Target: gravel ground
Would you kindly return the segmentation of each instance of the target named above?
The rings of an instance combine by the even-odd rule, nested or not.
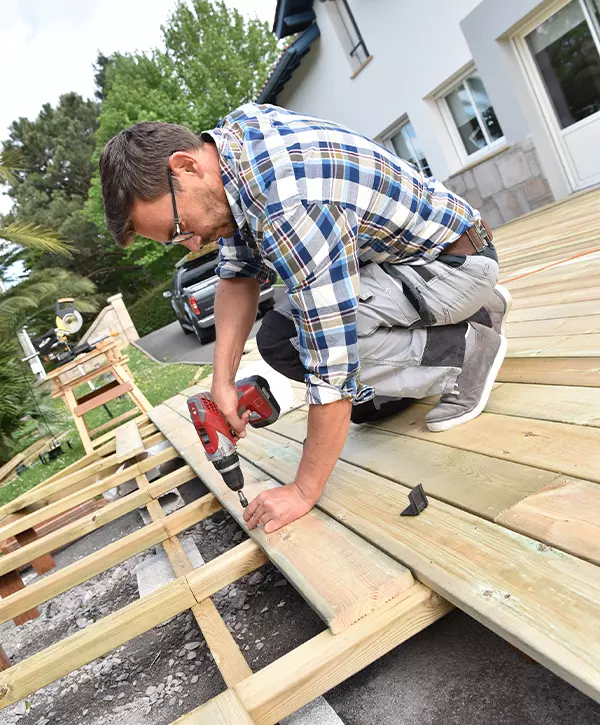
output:
[[[226,688],[192,613],[186,612],[72,673],[0,713],[0,725],[142,725],[166,725]],[[321,631],[324,625],[270,563],[212,596],[213,601],[237,640],[252,669],[256,671]],[[0,626],[0,640],[12,662],[17,663],[138,599],[135,566],[155,552],[153,548],[40,606],[41,617],[18,628],[11,621]],[[204,559],[208,561],[241,542],[246,536],[228,514],[220,512],[187,531],[193,537]],[[136,529],[141,521],[135,512],[90,535],[54,556],[60,568],[77,559]]]

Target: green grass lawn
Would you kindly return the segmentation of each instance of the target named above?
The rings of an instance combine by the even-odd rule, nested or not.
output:
[[[174,364],[159,364],[154,362],[133,346],[129,346],[127,353],[130,359],[128,364],[137,385],[152,405],[156,406],[185,388],[190,386],[192,379],[198,371],[198,367],[192,365]],[[84,449],[71,419],[61,428],[52,426],[52,434],[67,433],[62,443],[64,454],[47,465],[37,461],[19,477],[0,489],[0,505],[10,501],[85,455]],[[111,419],[102,406],[85,415],[85,420],[89,429],[96,428]],[[127,395],[112,401],[107,405],[114,419],[134,406]],[[77,398],[91,390],[86,384],[76,389]],[[201,378],[211,373],[211,365],[204,365]],[[64,407],[63,401],[56,401],[57,405]],[[34,440],[27,435],[28,445]],[[71,443],[71,449],[66,441]]]

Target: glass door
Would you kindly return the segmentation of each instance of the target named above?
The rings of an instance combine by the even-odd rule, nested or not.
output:
[[[574,188],[581,188],[600,181],[600,0],[571,0],[524,35],[523,39],[537,75],[538,87],[543,94],[542,109],[562,149],[571,172]]]

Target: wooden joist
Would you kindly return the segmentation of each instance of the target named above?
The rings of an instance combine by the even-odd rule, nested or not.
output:
[[[116,431],[115,437],[116,443],[116,459],[119,464],[126,461],[145,451],[145,445],[141,437],[139,429],[134,420],[120,426]]]
[[[14,665],[0,675],[0,708],[15,702],[127,642],[163,622],[193,606],[195,601],[184,577],[180,578],[148,595],[87,627],[83,630]]]
[[[352,675],[446,614],[453,607],[422,584],[415,584],[400,595],[340,634],[334,636],[328,629],[233,687],[234,698],[215,699],[177,720],[177,725],[226,725],[249,722],[259,725],[273,725]],[[249,715],[249,720],[242,719],[245,713]],[[227,721],[226,716],[239,718]]]

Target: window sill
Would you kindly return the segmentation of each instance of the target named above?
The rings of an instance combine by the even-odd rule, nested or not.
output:
[[[351,80],[357,77],[368,64],[373,60],[373,56],[369,56],[353,73],[350,78],[351,78]]]
[[[451,174],[450,179],[458,175],[479,165],[483,162],[488,160],[508,150],[511,147],[504,141],[499,145],[493,147],[486,151],[479,152],[473,157],[469,157],[469,160],[457,170]]]

